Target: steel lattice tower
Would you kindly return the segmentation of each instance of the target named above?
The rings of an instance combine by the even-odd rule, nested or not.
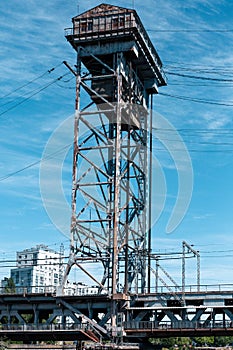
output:
[[[158,92],[158,87],[166,84],[162,69],[162,64],[135,10],[102,4],[72,19],[73,28],[66,30],[66,38],[77,53],[76,79],[76,107],[74,133],[72,210],[70,259],[65,274],[65,280],[74,264],[100,287],[100,293],[105,288],[114,299],[131,292],[143,292],[147,286],[146,277],[150,245],[148,209],[148,200],[150,165],[149,144],[151,140],[150,133],[151,117],[150,111],[152,100],[150,96]]]

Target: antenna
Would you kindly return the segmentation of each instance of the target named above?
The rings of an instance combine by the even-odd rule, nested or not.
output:
[[[78,2],[77,4],[77,13],[78,15],[80,11],[80,7]]]
[[[135,6],[135,1],[133,0],[132,1],[132,6],[133,10]]]

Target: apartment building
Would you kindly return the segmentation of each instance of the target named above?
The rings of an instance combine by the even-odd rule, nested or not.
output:
[[[63,270],[63,258],[62,253],[53,250],[44,245],[36,245],[38,246],[28,249],[17,252],[16,261],[17,268],[11,269],[11,277],[15,284],[16,288],[16,292],[20,293],[24,290],[31,293],[55,292],[60,280]]]

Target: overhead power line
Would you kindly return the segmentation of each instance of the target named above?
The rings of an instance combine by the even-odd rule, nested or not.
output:
[[[233,64],[229,64],[228,62],[227,66],[223,64],[222,65],[210,63],[205,63],[197,62],[199,63],[194,63],[190,61],[185,61],[187,62],[181,61],[177,61],[165,60],[164,63],[165,61],[167,66],[168,65],[174,66],[179,68],[182,66],[189,67],[191,66],[192,68],[196,67],[196,69],[203,69],[204,66],[204,69],[209,68],[207,69],[212,69],[216,70],[220,69],[224,70],[233,69]]]
[[[153,127],[156,132],[171,133],[177,132],[182,133],[193,133],[200,137],[199,135],[204,133],[205,134],[211,134],[216,133],[222,136],[233,136],[233,129],[219,129],[221,130],[213,129],[177,129],[176,131],[172,129],[160,129]],[[13,172],[7,174],[1,177],[0,178],[0,182],[1,182],[20,173],[37,165],[44,161],[48,160],[52,158],[66,148],[70,148],[71,144],[65,146],[53,153],[44,158],[42,158],[23,167]],[[184,140],[185,141],[174,139],[164,138],[160,135],[159,139],[166,141],[178,143],[193,144],[202,145],[209,146],[207,145],[222,146],[233,146],[233,143],[227,142],[215,142],[209,141],[204,142],[200,141]],[[207,149],[188,149],[189,152],[210,153],[217,153],[221,152],[228,153],[232,153],[233,149],[228,149],[222,148],[224,149],[213,149],[215,150]],[[156,147],[152,147],[157,151],[163,151],[167,152],[168,150]],[[173,151],[178,152],[185,151],[180,148],[175,149],[174,147]],[[183,137],[188,136],[190,139],[190,134],[188,135],[183,135]]]
[[[0,97],[0,99],[6,98],[7,97],[24,88],[38,80],[42,78],[49,73],[49,74],[51,73],[57,68],[63,64],[61,63],[56,66],[46,71],[42,74],[36,77],[24,84],[15,89],[8,93]]]
[[[233,82],[233,79],[216,78],[200,76],[191,75],[178,73],[167,71],[164,72],[167,74],[168,74],[176,76],[188,78],[202,80],[214,81],[223,82]]]
[[[195,29],[195,28],[186,29],[182,29],[176,28],[178,29],[146,29],[146,31],[151,32],[160,32],[182,33],[186,32],[189,33],[207,32],[208,33],[229,33],[233,32],[233,29],[210,29],[200,28]]]
[[[40,159],[28,165],[17,170],[6,175],[1,177],[0,179],[0,183],[1,182],[13,176],[37,165],[44,161],[48,160],[54,157],[54,155],[56,155],[60,153],[63,150],[70,147],[72,145],[70,144],[63,147],[56,151],[57,152],[52,153],[46,157]]]
[[[59,81],[69,74],[71,73],[69,71],[61,76],[53,80],[53,81],[38,89],[32,93],[27,97],[23,99],[17,103],[10,107],[4,111],[0,113],[0,117],[1,116],[7,113],[11,110],[22,104],[27,101],[33,97],[58,81]]]
[[[228,107],[233,107],[233,102],[226,103],[226,102],[217,101],[205,99],[196,98],[187,96],[176,95],[172,94],[162,93],[160,91],[159,95],[173,98],[181,100],[184,100],[199,103],[212,105],[216,105]]]

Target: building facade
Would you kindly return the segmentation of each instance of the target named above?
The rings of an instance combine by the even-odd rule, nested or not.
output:
[[[51,249],[44,245],[36,245],[38,246],[18,252],[17,253],[17,257],[16,268],[11,270],[11,277],[15,284],[16,289],[16,293],[21,293],[24,291],[30,293],[34,293],[55,292],[57,286],[59,286],[60,279],[63,271],[63,258],[62,254]]]

